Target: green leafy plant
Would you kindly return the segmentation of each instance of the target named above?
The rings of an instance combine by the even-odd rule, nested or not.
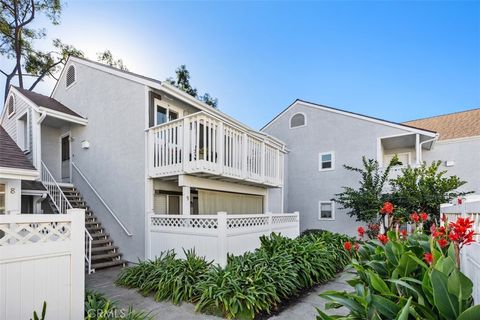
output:
[[[85,296],[85,311],[84,320],[117,320],[121,319],[134,320],[151,320],[154,318],[150,314],[142,311],[137,311],[130,307],[127,309],[119,309],[116,302],[108,299],[104,295],[100,293],[87,290]]]
[[[397,204],[397,208],[403,208],[404,218],[408,220],[408,214],[415,211],[420,212],[428,212],[431,216],[440,217],[440,204],[447,203],[456,198],[473,192],[464,192],[456,191],[467,183],[454,175],[450,176],[446,176],[447,170],[439,170],[442,161],[435,161],[428,165],[424,163],[419,167],[414,168],[410,167],[401,169],[401,175],[391,181],[392,191],[390,199]]]
[[[310,288],[316,284],[332,279],[350,260],[349,254],[341,249],[344,242],[352,239],[346,236],[325,231],[310,232],[293,240],[276,234],[261,237],[261,246],[257,250],[238,256],[229,255],[226,268],[206,262],[204,258],[197,257],[193,251],[185,252],[186,259],[178,259],[172,251],[166,252],[156,259],[140,262],[135,266],[124,269],[117,280],[117,284],[138,289],[144,294],[153,294],[157,300],[169,300],[175,303],[186,301],[196,302],[196,311],[215,314],[229,318],[254,318],[262,314],[269,314],[280,307],[283,302],[295,297],[303,290]]]
[[[345,316],[330,316],[318,309],[318,319],[420,319],[476,319],[472,316],[480,314],[480,306],[473,306],[472,291],[473,283],[461,272],[457,263],[458,251],[459,246],[467,245],[472,242],[473,233],[468,230],[470,221],[461,221],[449,224],[444,220],[444,225],[438,228],[432,227],[431,236],[424,234],[421,224],[416,224],[413,234],[409,235],[405,232],[391,231],[379,237],[382,241],[367,240],[359,242],[355,251],[349,245],[344,247],[353,257],[351,267],[355,269],[357,275],[348,282],[354,290],[350,292],[327,291],[319,295],[329,301],[326,309],[342,307],[347,308],[349,313]],[[447,234],[451,240],[449,247],[442,241]],[[417,221],[417,216],[412,216],[413,221]]]
[[[47,305],[45,300],[43,303],[42,310],[40,318],[35,310],[33,313],[33,320],[45,320],[46,312],[46,307]],[[30,320],[32,320],[31,318]]]
[[[348,210],[347,212],[351,217],[355,217],[357,221],[371,223],[377,220],[379,209],[388,198],[384,191],[384,186],[388,184],[388,179],[389,173],[392,167],[398,164],[398,157],[394,156],[384,170],[381,169],[378,161],[362,157],[363,168],[358,168],[346,165],[343,166],[346,170],[360,174],[361,178],[358,189],[347,186],[343,188],[343,192],[336,194],[336,198],[333,200],[340,204],[343,208]]]

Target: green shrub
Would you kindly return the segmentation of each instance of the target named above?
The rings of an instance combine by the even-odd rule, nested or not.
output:
[[[185,252],[186,259],[177,259],[173,251],[165,252],[158,259],[141,262],[135,266],[123,269],[116,284],[139,289],[143,294],[153,294],[157,300],[170,300],[175,304],[185,301],[196,302],[196,311],[216,314],[232,318],[253,318],[260,314],[268,314],[277,309],[283,301],[296,297],[301,290],[310,288],[316,284],[332,279],[338,271],[344,268],[350,261],[349,255],[342,249],[344,241],[352,239],[345,236],[325,231],[311,233],[292,239],[275,234],[261,237],[261,246],[257,250],[238,256],[229,255],[226,268],[206,262],[204,258],[197,257],[193,251]]]
[[[211,263],[202,258],[196,256],[194,250],[185,252],[186,259],[177,259],[176,254],[172,251],[163,252],[157,259],[140,262],[138,265],[123,269],[116,282],[119,285],[139,289],[141,293],[145,295],[154,293],[156,300],[171,300],[175,305],[183,301],[191,301],[196,297],[200,295],[196,288],[196,284],[203,278],[208,271]]]

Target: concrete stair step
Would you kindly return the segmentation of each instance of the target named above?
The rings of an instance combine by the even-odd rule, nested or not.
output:
[[[109,259],[119,258],[123,255],[122,254],[117,252],[112,252],[114,253],[98,254],[92,254],[92,261],[95,261]]]
[[[109,251],[118,250],[118,246],[106,245],[102,245],[104,246],[96,247],[92,247],[92,251],[91,249],[92,255],[95,251],[95,253],[100,252]]]
[[[125,260],[119,259],[120,260],[115,260],[107,262],[95,263],[91,265],[93,269],[100,269],[105,268],[122,265],[126,267],[127,263]]]

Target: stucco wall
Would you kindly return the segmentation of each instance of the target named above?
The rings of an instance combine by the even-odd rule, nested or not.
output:
[[[424,152],[423,156],[423,160],[429,163],[436,160],[442,160],[440,170],[447,170],[447,175],[457,175],[463,180],[467,181],[467,184],[462,187],[462,190],[467,191],[475,191],[478,195],[480,192],[480,139],[476,139],[472,140],[457,141],[453,140],[447,141],[438,141],[434,146],[432,150]],[[454,161],[454,166],[448,167],[445,166],[445,161]]]
[[[54,98],[88,119],[88,125],[72,127],[72,161],[82,170],[86,177],[133,235],[129,238],[123,230],[78,174],[73,170],[73,181],[115,242],[127,260],[133,261],[144,257],[145,197],[145,87],[137,83],[76,63],[76,84],[65,90],[65,79],[60,79]],[[81,149],[81,143],[85,140],[90,142],[90,149]]]
[[[377,159],[377,137],[406,133],[404,130],[302,105],[295,105],[269,125],[264,131],[285,142],[289,151],[287,156],[284,197],[285,203],[285,210],[289,212],[300,211],[300,218],[301,230],[317,228],[352,234],[356,232],[357,223],[347,215],[345,210],[340,209],[338,204],[335,204],[335,220],[318,220],[319,201],[329,201],[338,193],[342,191],[342,186],[357,186],[360,177],[344,169],[342,165],[345,164],[360,167],[362,156]],[[330,171],[319,171],[319,153],[333,151],[335,155],[335,169]],[[308,126],[290,129],[289,124],[290,117],[297,112],[305,112]]]

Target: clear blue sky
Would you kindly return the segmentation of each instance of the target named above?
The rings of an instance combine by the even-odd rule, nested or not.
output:
[[[207,91],[218,98],[220,109],[256,129],[262,126],[297,98],[395,121],[401,121],[480,107],[480,2],[208,2],[105,2],[69,1],[65,7],[60,26],[48,26],[48,39],[58,37],[84,50],[89,58],[95,58],[95,53],[108,48],[117,56],[122,58],[131,71],[163,80],[174,73],[175,67],[185,63],[192,74],[192,83],[202,92]],[[50,81],[39,86],[38,91],[49,94],[53,86]]]

